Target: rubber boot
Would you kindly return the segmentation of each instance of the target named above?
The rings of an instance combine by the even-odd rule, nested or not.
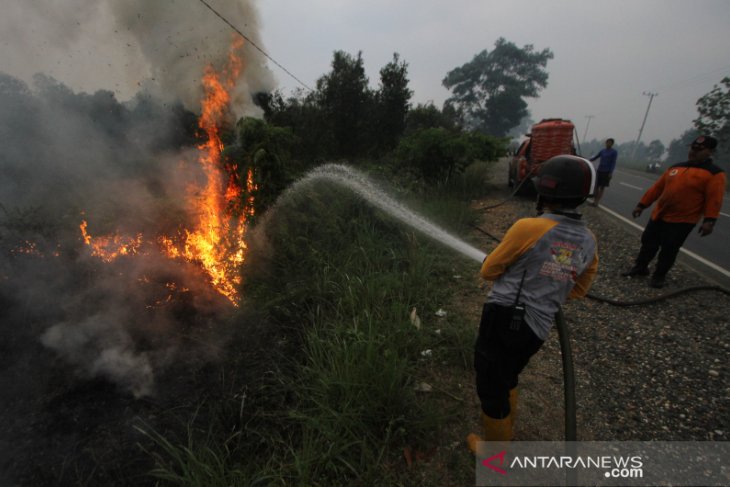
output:
[[[478,442],[483,441],[481,437],[475,433],[471,433],[467,435],[466,441],[467,445],[470,451],[476,455],[478,447],[477,449]]]
[[[467,436],[466,440],[468,448],[475,454],[477,451],[477,443],[481,441],[510,441],[512,438],[512,414],[500,419],[492,418],[481,412],[481,420],[483,433],[482,437],[472,432]]]
[[[506,417],[501,419],[492,418],[486,415],[482,416],[484,432],[484,441],[510,441],[512,438],[512,419],[511,414]]]

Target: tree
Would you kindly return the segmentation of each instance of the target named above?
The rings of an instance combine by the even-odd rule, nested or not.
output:
[[[290,128],[298,140],[296,154],[298,159],[307,159],[312,160],[326,158],[334,153],[334,141],[330,129],[329,118],[320,105],[318,100],[320,97],[318,93],[306,93],[299,89],[286,99],[278,90],[272,93],[256,93],[255,98],[256,104],[264,110],[264,119],[271,125]]]
[[[419,103],[416,107],[411,109],[407,114],[406,121],[405,133],[409,135],[421,129],[434,128],[443,128],[451,130],[456,129],[455,116],[453,110],[448,112],[439,110],[433,103],[423,104]]]
[[[721,80],[720,85],[715,85],[713,89],[698,100],[696,104],[699,116],[693,122],[696,129],[701,133],[712,135],[718,139],[718,149],[715,156],[718,161],[726,161],[730,155],[730,77],[725,77]]]
[[[647,152],[647,156],[650,161],[657,161],[661,160],[661,158],[665,151],[665,146],[660,140],[656,139],[656,140],[651,141],[648,147]]]
[[[441,128],[428,128],[417,131],[401,140],[396,153],[398,160],[405,165],[412,168],[429,183],[445,182],[455,172],[461,172],[469,161],[467,157],[468,147],[464,140],[457,133]]]
[[[629,167],[639,168],[644,169],[646,161],[649,161],[649,148],[642,140],[637,145],[635,141],[628,141],[613,147],[619,152],[619,164]]]
[[[547,48],[541,51],[535,51],[533,45],[525,45],[522,49],[500,37],[491,52],[484,50],[476,55],[471,61],[449,72],[441,83],[454,94],[444,103],[454,107],[459,113],[466,128],[498,136],[504,136],[528,114],[525,98],[538,96],[539,91],[547,86],[548,74],[544,68],[554,56],[551,50]]]
[[[394,53],[392,61],[383,67],[380,71],[381,85],[376,94],[377,113],[376,118],[376,142],[380,151],[393,149],[397,144],[400,137],[405,132],[406,122],[406,117],[410,108],[410,100],[414,92],[408,88],[407,65],[406,61],[400,62],[398,53]]]
[[[726,141],[730,140],[730,77],[724,77],[721,82],[722,86],[715,85],[713,89],[702,97],[696,103],[699,115],[694,121],[694,126],[701,132],[713,135],[720,140]]]
[[[396,152],[397,160],[406,167],[410,167],[429,183],[447,182],[454,174],[462,173],[467,165],[475,160],[492,161],[506,152],[507,140],[474,132],[461,132],[437,127],[418,130],[402,138]]]
[[[226,169],[230,177],[234,178],[243,189],[240,199],[236,203],[237,207],[231,208],[238,217],[248,198],[253,197],[257,215],[271,206],[282,191],[296,178],[300,176],[300,168],[296,161],[292,160],[291,153],[298,141],[291,129],[272,126],[263,120],[245,116],[236,123],[235,143],[225,148]],[[249,170],[252,171],[254,187],[249,189],[246,184]]]
[[[333,58],[331,72],[320,78],[317,82],[317,91],[314,95],[325,116],[334,141],[334,157],[348,157],[357,155],[362,153],[367,139],[367,131],[371,129],[366,122],[372,110],[373,93],[368,89],[368,79],[365,74],[364,63],[361,52],[355,57],[342,51],[336,51]]]

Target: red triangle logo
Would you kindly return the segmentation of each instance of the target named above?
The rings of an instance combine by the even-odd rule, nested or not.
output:
[[[505,475],[508,473],[501,468],[497,466],[492,464],[493,461],[498,460],[500,466],[504,465],[505,461],[506,450],[505,450],[482,461],[482,465],[491,469],[500,474]]]

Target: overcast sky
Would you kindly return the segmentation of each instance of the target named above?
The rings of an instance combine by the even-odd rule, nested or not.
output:
[[[607,1],[579,0],[437,0],[303,1],[297,0],[267,0],[260,3],[262,37],[272,56],[310,86],[329,69],[333,51],[339,49],[355,54],[361,49],[372,86],[377,86],[380,70],[397,51],[408,64],[414,101],[441,104],[450,94],[440,83],[448,71],[467,62],[483,49],[491,50],[500,36],[520,46],[531,44],[538,50],[550,48],[556,57],[548,63],[549,83],[538,99],[528,100],[533,119],[564,117],[573,120],[582,139],[589,115],[593,115],[588,128],[588,139],[613,136],[620,142],[636,139],[650,98],[642,92],[660,93],[653,101],[641,140],[648,141],[658,138],[667,144],[689,127],[696,116],[695,102],[730,72],[730,0],[629,0]],[[274,73],[282,86],[293,87],[297,84],[280,70]]]
[[[240,16],[231,18],[244,32],[261,43],[264,50],[306,84],[313,87],[317,79],[330,70],[333,51],[362,52],[372,87],[377,88],[380,70],[396,52],[407,62],[415,102],[441,104],[450,94],[440,83],[448,71],[469,61],[483,49],[491,50],[499,36],[520,46],[531,43],[537,51],[549,47],[556,57],[548,63],[549,83],[538,99],[528,100],[533,119],[561,117],[573,120],[582,139],[590,115],[588,139],[614,136],[619,143],[636,139],[650,98],[642,92],[656,92],[642,137],[645,142],[658,138],[667,144],[691,126],[697,100],[730,72],[730,0],[512,0],[508,1],[482,0],[263,0],[252,2],[260,18],[243,21]],[[150,73],[137,46],[117,31],[103,7],[96,12],[75,8],[73,4],[96,4],[91,0],[29,0],[25,2],[2,0],[4,17],[0,21],[0,70],[27,80],[35,72],[45,72],[79,90],[111,89],[122,99],[129,96]],[[201,19],[214,15],[197,0],[154,0],[175,3],[176,9]],[[299,84],[273,64],[269,66],[285,94]],[[231,28],[213,17],[219,23],[206,23],[225,32]],[[226,1],[208,0],[225,14]],[[72,35],[58,36],[59,27]],[[162,56],[168,46],[161,42]]]

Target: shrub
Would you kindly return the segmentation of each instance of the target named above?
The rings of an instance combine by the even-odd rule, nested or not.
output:
[[[401,164],[413,169],[427,182],[431,184],[450,180],[455,174],[462,173],[467,165],[475,160],[492,161],[506,152],[507,140],[473,132],[463,133],[451,131],[443,128],[427,128],[415,132],[401,140],[396,152],[396,160]]]

